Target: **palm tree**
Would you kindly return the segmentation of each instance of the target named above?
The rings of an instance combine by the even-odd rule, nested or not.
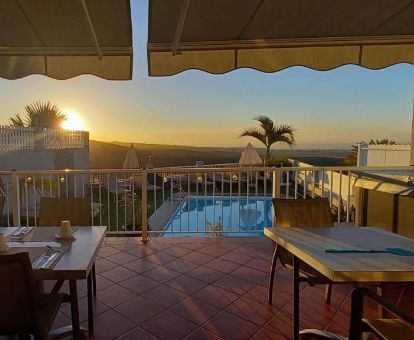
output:
[[[66,120],[66,116],[57,105],[54,105],[49,102],[43,102],[39,101],[29,105],[25,105],[25,114],[23,119],[20,114],[16,114],[10,118],[11,125],[16,126],[36,127],[43,128],[53,128],[57,129],[61,127],[62,122]]]
[[[357,165],[358,151],[358,145],[352,145],[351,149],[352,148],[350,153],[346,155],[342,161],[343,164],[349,166],[353,166]]]
[[[255,138],[264,144],[266,148],[265,161],[265,165],[268,164],[271,154],[271,146],[275,143],[279,142],[284,143],[290,146],[294,145],[295,141],[295,130],[292,126],[284,124],[282,125],[276,125],[272,119],[264,115],[258,115],[252,119],[260,123],[260,128],[249,128],[245,130],[240,134],[239,138],[245,136],[251,137]]]
[[[376,139],[376,140],[371,139],[369,142],[369,145],[396,145],[396,142],[394,140],[384,139],[380,140]]]

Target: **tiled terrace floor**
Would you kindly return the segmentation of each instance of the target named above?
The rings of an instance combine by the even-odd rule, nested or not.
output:
[[[292,274],[278,265],[276,276],[273,307],[266,304],[268,271],[274,244],[265,238],[164,238],[152,239],[147,245],[143,245],[138,238],[107,238],[96,263],[98,292],[95,304],[95,339],[195,339],[288,339],[292,337],[293,322],[292,289]],[[301,289],[301,328],[312,328],[327,329],[346,336],[349,319],[351,285],[334,286],[331,306],[324,303],[324,287],[308,287],[304,285]],[[80,319],[86,328],[87,322],[86,285],[82,281],[79,285]],[[70,324],[70,306],[63,306],[54,326]],[[370,305],[366,312],[375,315],[376,309]]]

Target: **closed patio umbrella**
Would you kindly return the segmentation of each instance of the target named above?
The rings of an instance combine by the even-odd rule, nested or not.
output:
[[[138,169],[140,168],[133,143],[131,143],[130,148],[129,148],[124,161],[123,165],[123,169]]]
[[[346,64],[353,64],[372,69],[379,69],[398,63],[414,63],[414,2],[406,0],[366,0],[362,1],[348,0],[292,0],[288,1],[276,0],[149,0],[148,60],[149,76],[167,76],[191,69],[198,69],[211,73],[220,74],[240,68],[251,68],[266,72],[275,72],[291,66],[303,66],[319,70],[327,70]]]
[[[60,0],[1,0],[0,5],[0,77],[8,79],[17,79],[33,74],[40,74],[57,79],[65,79],[84,74],[91,74],[110,80],[127,80],[132,78],[132,32],[130,4],[129,0],[78,0],[74,1]]]
[[[264,162],[250,142],[247,146],[243,151],[239,161],[240,166],[241,165],[246,165],[250,166],[257,165],[262,165],[263,163]]]

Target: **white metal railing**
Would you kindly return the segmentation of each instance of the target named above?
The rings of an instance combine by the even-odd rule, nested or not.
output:
[[[73,131],[61,129],[49,129],[1,125],[0,126],[0,150],[6,151],[13,150],[28,150],[40,148],[41,149],[72,149],[83,148],[87,146],[89,142],[89,134],[85,131]]]
[[[174,235],[257,235],[262,233],[263,227],[270,227],[273,222],[272,198],[277,197],[294,199],[323,197],[328,198],[336,221],[354,221],[358,208],[355,181],[360,172],[389,172],[414,169],[413,167],[300,167],[278,168],[265,167],[231,168],[191,168],[177,167],[142,170],[104,170],[20,171],[0,172],[0,196],[5,198],[1,216],[1,225],[18,225],[37,226],[41,197],[91,197],[91,225],[107,225],[109,233],[126,234],[141,234],[144,239],[149,235],[155,236]]]

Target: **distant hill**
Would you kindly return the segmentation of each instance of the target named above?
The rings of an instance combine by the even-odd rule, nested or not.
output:
[[[154,144],[134,143],[138,159],[141,166],[145,165],[150,154],[156,167],[188,165],[195,165],[196,161],[204,161],[205,164],[233,163],[238,162],[243,148],[233,147],[205,147],[183,146]],[[103,142],[90,140],[90,167],[98,169],[121,168],[130,143],[116,142]],[[337,165],[337,161],[349,152],[345,150],[293,150],[275,150],[273,155],[288,155],[293,158],[316,165]],[[322,161],[330,164],[318,164],[318,158]],[[264,149],[258,149],[259,153],[264,154]]]
[[[139,144],[134,144],[140,165],[144,167],[150,154],[156,167],[168,166],[191,165],[195,165],[196,161],[203,160],[205,164],[222,163],[228,163],[237,162],[240,157],[241,149],[221,148],[205,148],[187,147],[167,145],[161,145]],[[124,143],[111,143],[95,141],[90,141],[90,164],[91,168],[122,168],[125,156],[128,148],[130,144]]]

